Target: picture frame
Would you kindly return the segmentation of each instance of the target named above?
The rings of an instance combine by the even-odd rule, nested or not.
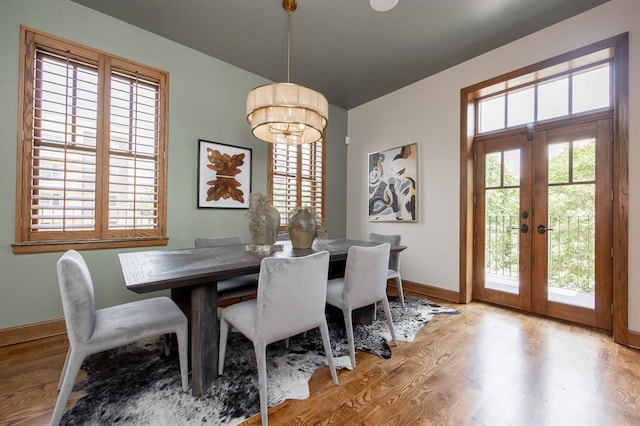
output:
[[[197,208],[226,208],[247,209],[249,205],[249,196],[251,192],[252,150],[253,149],[200,139],[198,139]]]
[[[380,222],[417,222],[417,201],[418,169],[417,142],[383,151],[375,152],[368,154],[368,220]]]

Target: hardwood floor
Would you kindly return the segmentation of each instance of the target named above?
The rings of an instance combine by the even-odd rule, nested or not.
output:
[[[462,315],[438,315],[419,332],[415,341],[394,346],[392,359],[384,360],[369,354],[358,353],[356,370],[338,370],[340,385],[334,387],[327,368],[317,371],[310,381],[311,398],[303,401],[287,401],[269,410],[271,424],[315,424],[412,425],[416,424],[467,425],[640,425],[640,351],[616,345],[609,336],[600,332],[478,303],[458,306],[447,302],[441,303],[461,310]],[[54,337],[0,349],[0,424],[44,425],[48,423],[57,394],[57,384],[67,348],[65,337]],[[252,425],[261,423],[257,414],[244,424]]]

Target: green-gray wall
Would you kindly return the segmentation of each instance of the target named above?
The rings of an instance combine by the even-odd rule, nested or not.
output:
[[[15,237],[15,201],[19,26],[23,25],[170,72],[168,215],[169,248],[189,247],[195,235],[226,235],[239,234],[248,239],[244,210],[196,209],[197,142],[198,138],[247,147],[253,150],[252,191],[266,192],[266,166],[267,146],[253,137],[245,120],[245,99],[247,92],[257,85],[265,83],[265,79],[67,0],[0,0],[0,155],[0,329],[63,317],[55,270],[55,264],[61,253],[24,255],[13,255],[10,246]],[[344,237],[346,233],[346,151],[347,111],[330,105],[327,139],[327,206],[327,229],[330,237]],[[93,276],[98,307],[122,303],[139,297],[125,289],[117,257],[122,250],[97,250],[83,252]]]

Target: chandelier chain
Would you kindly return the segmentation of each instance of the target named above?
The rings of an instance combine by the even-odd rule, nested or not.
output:
[[[292,13],[290,10],[288,13],[288,24],[287,45],[287,83],[291,82],[290,81],[290,71],[291,49],[291,17]]]

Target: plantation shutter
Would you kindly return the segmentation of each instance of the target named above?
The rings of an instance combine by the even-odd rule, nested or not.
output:
[[[159,182],[157,173],[159,152],[158,105],[159,88],[157,83],[121,73],[113,73],[111,77],[110,149],[109,158],[109,230],[130,229],[153,229],[157,224],[157,209],[159,189]]]
[[[274,207],[280,212],[281,220],[281,227],[287,227],[289,214],[295,207],[308,207],[313,211],[320,223],[324,225],[324,142],[321,140],[315,143],[299,145],[270,144],[271,164],[270,170],[269,191]]]
[[[30,231],[38,232],[94,231],[96,222],[96,173],[97,153],[96,148],[98,89],[98,75],[97,66],[37,50],[35,57],[32,148],[31,163],[32,174],[31,183],[31,212]]]
[[[324,181],[323,172],[323,155],[322,142],[302,145],[299,146],[299,154],[301,158],[299,173],[300,177],[300,200],[299,205],[303,207],[310,207],[317,218],[324,224],[323,181]]]

